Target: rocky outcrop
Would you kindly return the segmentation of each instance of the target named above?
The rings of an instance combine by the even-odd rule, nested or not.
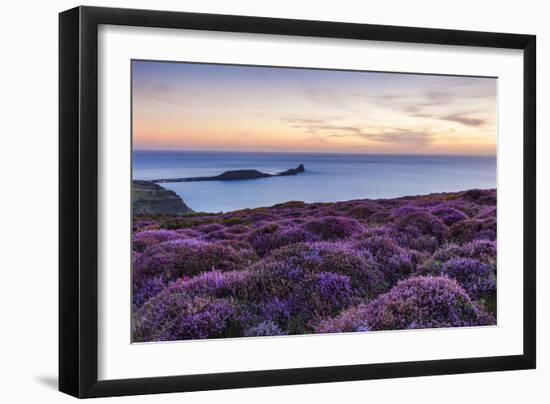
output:
[[[281,176],[296,175],[305,171],[305,168],[303,164],[300,164],[297,168],[291,169],[278,173],[277,176]]]
[[[305,171],[305,166],[301,163],[298,167],[273,174],[264,173],[257,170],[252,169],[234,170],[228,171],[216,176],[195,177],[164,179],[152,180],[149,182],[155,183],[178,182],[212,181],[244,180],[274,177],[283,176],[296,175]]]
[[[144,214],[154,214],[183,215],[188,214],[193,212],[175,192],[168,190],[154,183],[148,181],[134,180],[132,193],[133,195],[133,215]]]

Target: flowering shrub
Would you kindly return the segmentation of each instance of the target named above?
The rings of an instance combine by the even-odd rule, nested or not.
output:
[[[190,278],[183,278],[174,282],[170,287],[174,292],[180,293],[186,296],[210,296],[219,298],[236,296],[239,288],[245,283],[250,271],[245,270],[225,272],[214,270],[213,271],[205,272]]]
[[[343,313],[335,319],[330,319],[322,323],[315,329],[319,332],[338,332],[368,330],[386,330],[473,326],[494,324],[494,319],[477,306],[460,286],[455,281],[445,277],[412,277],[399,283],[389,291],[366,305],[357,307]]]
[[[335,317],[326,319],[315,327],[315,333],[335,333],[352,332],[369,331],[365,313],[366,307],[365,303],[351,308],[344,311],[339,315]]]
[[[482,219],[480,220],[488,219],[492,219],[496,218],[496,206],[487,206],[489,207],[485,207],[474,217],[477,219]]]
[[[395,284],[399,279],[403,279],[407,277],[415,270],[417,258],[416,254],[399,246],[388,236],[373,236],[375,237],[366,238],[355,243],[355,248],[368,251],[379,265],[379,267],[384,274],[385,278],[390,285]]]
[[[255,326],[250,328],[245,331],[244,336],[248,337],[255,336],[272,336],[287,335],[275,322],[268,320],[269,321],[264,321]]]
[[[402,233],[415,237],[424,236],[426,235],[439,241],[440,241],[447,235],[447,226],[436,216],[428,212],[422,211],[416,211],[418,212],[409,213],[402,216],[398,216],[394,223],[396,230]]]
[[[335,240],[347,238],[362,231],[362,226],[358,221],[349,218],[332,216],[329,216],[311,220],[303,226],[305,230],[314,234],[318,235],[321,239],[326,241],[331,240]]]
[[[421,214],[426,212],[426,210],[418,206],[408,204],[403,206],[402,206],[392,211],[392,216],[399,218],[402,218],[411,214],[413,214],[417,213]]]
[[[471,201],[483,205],[496,205],[496,190],[487,190],[474,189],[463,192],[461,196],[466,201]]]
[[[216,243],[194,239],[178,239],[164,242],[146,249],[136,260],[134,267],[134,277],[138,278],[161,275],[166,279],[176,279],[182,276],[190,276],[215,269],[225,271],[241,269],[255,261],[255,253],[250,249],[243,248],[239,249],[228,243],[220,242]]]
[[[484,263],[476,259],[470,258],[453,258],[444,264],[441,271],[442,274],[455,279],[466,291],[470,297],[477,299],[490,296],[496,292],[496,285],[495,272],[491,264]]]
[[[454,241],[460,243],[466,243],[475,240],[485,239],[488,240],[496,240],[496,218],[489,218],[487,219],[472,219],[455,223],[450,228],[450,238]]]
[[[135,251],[142,252],[148,247],[155,244],[162,242],[179,238],[178,233],[170,230],[146,230],[134,234],[133,239],[133,248]]]
[[[364,296],[374,296],[387,289],[387,284],[380,266],[369,252],[356,249],[352,243],[318,242],[313,243],[301,243],[292,245],[273,252],[263,264],[269,267],[274,263],[283,263],[292,268],[297,268],[312,272],[331,272],[348,276],[352,285],[358,293]]]
[[[381,211],[372,214],[366,220],[367,224],[371,225],[372,226],[377,226],[384,225],[390,222],[394,219],[390,211]]]
[[[187,298],[177,293],[171,293],[171,288],[151,299],[135,312],[133,319],[133,342],[156,341],[165,341],[191,339],[220,338],[233,335],[236,331],[241,332],[240,325],[237,320],[234,302],[230,299],[220,299],[205,297]]]
[[[133,304],[134,309],[138,308],[149,299],[166,288],[169,282],[165,278],[161,276],[154,277],[149,277],[139,282],[134,281],[134,286],[132,298]]]
[[[496,264],[496,241],[484,240],[476,240],[472,242],[464,245],[464,248],[467,252],[467,256],[473,258],[478,259],[484,262]]]
[[[194,214],[186,216],[139,215],[135,217],[133,225],[132,273],[133,341],[148,341],[343,332],[367,332],[398,329],[467,326],[495,324],[496,304],[496,192],[492,190],[469,191],[380,200],[359,200],[331,203],[308,203],[293,201],[268,208],[255,208],[220,214]]]
[[[239,300],[247,302],[248,309],[260,320],[268,320],[273,322],[283,329],[293,334],[299,334],[312,331],[312,322],[321,318],[334,315],[352,303],[355,296],[349,277],[329,272],[323,272],[317,273],[282,262],[268,261],[263,266],[260,262],[250,273],[236,295]]]
[[[440,275],[445,264],[452,260],[463,258],[474,259],[486,264],[489,264],[496,277],[496,245],[495,241],[485,240],[477,240],[462,245],[456,244],[447,244],[438,249],[431,257],[423,261],[417,268],[415,272],[418,275]]]
[[[447,207],[443,206],[444,207],[439,207],[430,212],[435,216],[441,219],[443,223],[449,226],[459,221],[468,219],[468,216],[463,212],[457,209],[451,207]]]
[[[349,210],[349,215],[357,220],[368,219],[374,214],[380,212],[381,208],[380,206],[374,203],[365,202],[365,203],[358,204],[353,207]]]
[[[186,238],[200,238],[204,235],[202,233],[198,231],[191,228],[188,228],[184,229],[179,229],[174,231],[178,234],[179,238],[185,239]]]
[[[247,239],[247,240],[254,248],[258,254],[258,255],[263,256],[271,251],[287,245],[307,241],[314,241],[319,239],[319,237],[312,233],[305,230],[300,227],[290,227],[276,223],[272,223],[263,226],[251,232]]]

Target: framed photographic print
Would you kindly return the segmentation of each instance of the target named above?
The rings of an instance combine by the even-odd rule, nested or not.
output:
[[[535,36],[525,35],[189,13],[80,7],[60,13],[60,390],[78,398],[523,369],[535,368]]]

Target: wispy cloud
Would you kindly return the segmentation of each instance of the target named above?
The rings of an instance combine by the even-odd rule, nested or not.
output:
[[[405,94],[384,94],[372,97],[377,104],[384,107],[400,110],[408,116],[415,118],[424,118],[441,120],[459,123],[466,126],[475,127],[485,125],[487,120],[472,116],[483,112],[481,105],[480,110],[467,112],[461,111],[461,105],[465,100],[492,97],[496,96],[494,91],[473,91],[464,93],[460,93],[439,91],[427,91],[413,96]],[[456,111],[449,113],[449,110]],[[447,110],[445,114],[442,110]]]
[[[455,122],[468,126],[470,126],[475,127],[484,125],[486,122],[485,120],[477,118],[467,116],[467,113],[465,113],[459,114],[461,113],[440,117],[439,119],[448,121]]]
[[[424,147],[432,143],[434,135],[424,130],[415,130],[399,128],[395,128],[393,129],[385,130],[377,134],[364,134],[364,136],[379,142],[395,144],[399,144],[409,148]]]
[[[434,135],[430,131],[419,129],[395,128],[380,128],[369,124],[359,125],[346,125],[336,124],[324,119],[296,118],[287,117],[282,119],[290,124],[294,128],[300,129],[304,132],[313,135],[309,140],[326,142],[327,138],[357,138],[379,143],[394,144],[406,147],[421,147],[430,144],[433,140]]]

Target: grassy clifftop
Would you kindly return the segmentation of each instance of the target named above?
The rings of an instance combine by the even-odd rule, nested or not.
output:
[[[156,214],[179,215],[185,215],[193,212],[175,192],[165,189],[158,185],[150,182],[144,181],[134,180],[132,193],[133,195],[133,214]]]

